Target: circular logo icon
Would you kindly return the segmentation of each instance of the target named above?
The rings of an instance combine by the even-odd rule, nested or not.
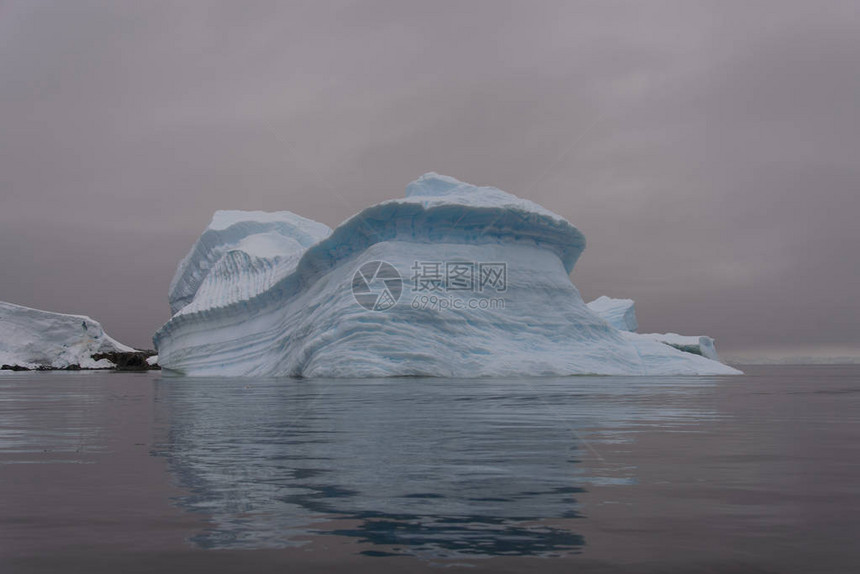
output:
[[[357,303],[368,310],[377,311],[386,311],[395,305],[401,296],[403,283],[400,274],[393,265],[383,261],[372,261],[362,265],[354,274],[352,284],[352,292]]]

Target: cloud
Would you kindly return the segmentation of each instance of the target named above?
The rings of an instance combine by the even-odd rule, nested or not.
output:
[[[0,7],[0,241],[0,299],[49,309],[91,313],[118,339],[142,346],[167,315],[166,288],[177,262],[217,208],[288,209],[333,225],[372,202],[401,195],[405,184],[429,169],[529,197],[565,216],[584,231],[590,243],[573,277],[587,298],[603,293],[636,298],[643,329],[715,334],[723,348],[856,345],[859,310],[848,303],[860,275],[851,246],[858,245],[858,171],[860,79],[853,64],[860,47],[857,16],[850,3],[689,3],[503,2],[167,3],[11,2]]]

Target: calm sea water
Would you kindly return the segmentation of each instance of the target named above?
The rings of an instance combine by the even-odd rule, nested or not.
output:
[[[493,380],[236,380],[168,378],[156,373],[0,373],[0,572],[264,571],[268,570],[400,572],[451,568],[471,571],[654,572],[851,572],[860,567],[860,366],[817,366],[813,367],[750,367],[743,377],[655,378],[593,377]]]

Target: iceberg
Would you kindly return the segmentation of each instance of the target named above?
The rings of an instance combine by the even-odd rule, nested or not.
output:
[[[385,201],[365,209],[333,229],[288,212],[219,212],[180,264],[170,288],[171,319],[153,336],[160,366],[169,372],[194,376],[280,376],[321,378],[410,376],[485,377],[608,374],[617,375],[736,374],[740,372],[722,363],[617,329],[587,306],[569,276],[586,243],[583,234],[565,219],[535,203],[494,188],[476,186],[430,172],[407,186],[405,198]]]
[[[93,358],[102,355],[112,355],[118,353],[136,353],[136,350],[117,341],[106,334],[98,322],[86,316],[63,314],[34,309],[6,302],[0,302],[0,365],[5,369],[107,369],[116,367],[115,363],[105,358]]]

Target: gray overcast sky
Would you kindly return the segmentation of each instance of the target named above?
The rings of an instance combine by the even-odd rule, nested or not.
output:
[[[860,5],[856,2],[404,2],[154,2],[0,1],[0,300],[63,312],[90,314],[115,337],[134,346],[151,346],[150,336],[168,317],[166,291],[175,267],[217,208],[290,210],[333,226],[370,203],[402,195],[407,182],[431,170],[533,199],[564,216],[584,232],[589,244],[572,277],[587,301],[601,294],[635,298],[642,330],[712,334],[725,354],[860,354],[860,306],[855,302],[860,281]]]

